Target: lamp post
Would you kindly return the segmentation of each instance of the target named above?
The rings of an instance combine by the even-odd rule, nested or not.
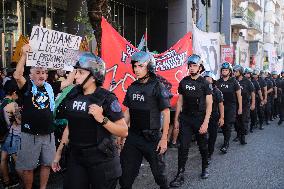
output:
[[[5,45],[5,41],[6,25],[5,27],[6,23],[5,10],[5,0],[2,0],[2,16],[3,26],[2,41],[2,67],[6,67],[6,60]]]

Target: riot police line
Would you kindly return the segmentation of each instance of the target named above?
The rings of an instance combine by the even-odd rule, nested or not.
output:
[[[178,166],[177,173],[173,180],[169,183],[166,172],[165,152],[167,148],[169,138],[168,134],[170,119],[170,93],[155,75],[155,60],[151,54],[143,51],[134,54],[131,58],[132,69],[138,79],[129,86],[123,103],[127,108],[124,114],[124,119],[128,127],[127,137],[119,137],[116,144],[111,136],[115,135],[109,127],[113,126],[111,122],[115,120],[112,116],[123,119],[122,111],[114,95],[110,93],[115,99],[105,107],[103,102],[109,100],[102,98],[110,92],[101,92],[93,97],[94,103],[100,103],[93,111],[110,111],[110,114],[96,115],[92,112],[85,112],[86,117],[74,116],[82,110],[82,103],[78,108],[78,103],[82,95],[82,88],[87,81],[88,77],[78,86],[82,87],[72,91],[67,96],[63,106],[64,110],[57,110],[69,115],[68,126],[65,130],[54,160],[53,170],[57,172],[60,168],[59,162],[62,153],[69,141],[69,159],[67,165],[67,178],[64,184],[64,188],[75,188],[79,186],[85,188],[91,187],[96,188],[115,188],[118,181],[122,189],[130,189],[138,175],[143,158],[148,161],[156,183],[161,189],[182,186],[186,178],[184,174],[192,136],[195,135],[198,144],[202,162],[201,178],[206,180],[209,176],[208,167],[214,151],[218,128],[222,129],[224,140],[220,152],[224,154],[228,152],[231,139],[231,134],[233,127],[238,134],[234,141],[238,141],[243,145],[247,144],[246,138],[247,134],[257,128],[263,131],[263,125],[279,117],[279,126],[283,121],[283,100],[282,89],[284,85],[284,71],[280,78],[276,72],[254,70],[237,65],[233,67],[227,62],[221,64],[221,78],[217,80],[216,76],[210,71],[205,71],[201,56],[194,54],[187,59],[189,75],[182,79],[178,88],[179,95],[172,126],[179,131],[177,140],[178,146]],[[83,57],[77,69],[92,71],[102,60],[92,54],[88,67]],[[82,123],[89,125],[88,135],[79,134],[85,132]],[[87,178],[71,179],[79,172]],[[96,132],[95,141],[89,141],[85,144],[85,140],[95,135],[91,134]],[[97,171],[105,172],[105,177],[98,176]],[[88,169],[94,165],[102,165],[97,169]],[[89,124],[96,121],[96,129]],[[92,114],[95,119],[91,118],[86,114]],[[98,110],[101,105],[104,110]],[[72,127],[72,121],[77,124]],[[93,74],[96,81],[97,76]],[[120,155],[117,150],[121,150]]]
[[[75,85],[66,85],[70,82],[58,83],[55,88],[50,86],[45,80],[46,69],[42,68],[31,68],[30,79],[23,77],[24,66],[26,60],[24,55],[29,51],[29,47],[25,47],[22,57],[17,66],[14,77],[25,98],[23,107],[22,128],[22,142],[16,168],[23,172],[24,188],[31,188],[33,180],[32,169],[36,167],[37,162],[41,163],[41,171],[49,174],[49,163],[55,173],[63,167],[67,168],[65,174],[63,188],[69,189],[78,188],[114,189],[119,184],[121,189],[131,189],[138,174],[143,158],[150,164],[151,171],[157,185],[162,189],[182,186],[185,181],[185,170],[192,138],[194,135],[200,151],[202,167],[200,177],[206,180],[209,176],[209,165],[214,152],[218,130],[220,127],[225,138],[219,152],[226,154],[229,150],[232,129],[236,128],[237,136],[233,141],[238,141],[243,145],[247,144],[246,135],[257,127],[262,130],[263,126],[279,116],[279,126],[284,121],[284,96],[282,92],[284,85],[284,71],[279,78],[276,72],[253,70],[237,65],[233,67],[227,61],[221,64],[221,78],[217,79],[213,73],[204,69],[202,58],[196,54],[191,55],[186,62],[188,66],[188,75],[181,80],[178,87],[178,99],[174,115],[170,113],[170,99],[172,95],[155,72],[155,59],[151,53],[141,51],[134,53],[131,57],[132,70],[137,79],[128,87],[123,103],[127,110],[123,111],[115,94],[102,87],[105,79],[106,70],[104,61],[99,57],[91,53],[80,53],[78,61],[75,66],[76,71],[70,74],[74,80]],[[170,131],[174,132],[173,142],[178,148],[178,163],[177,172],[173,180],[169,182],[166,170],[165,154],[171,135]],[[54,114],[57,127],[54,138],[50,123],[54,106]],[[38,112],[47,121],[39,128]],[[54,92],[62,89],[61,96],[55,101],[53,100]],[[43,189],[47,182],[48,178],[44,177],[45,182],[41,182]],[[56,154],[53,148],[55,141],[57,147]],[[45,149],[40,146],[50,145]],[[43,149],[45,157],[41,156]]]

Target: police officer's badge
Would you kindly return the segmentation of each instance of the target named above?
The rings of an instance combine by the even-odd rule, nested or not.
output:
[[[115,112],[121,112],[122,110],[120,105],[118,101],[119,100],[115,100],[111,103],[111,107],[110,105],[112,111]]]

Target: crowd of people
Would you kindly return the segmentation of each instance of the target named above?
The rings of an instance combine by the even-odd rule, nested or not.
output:
[[[272,120],[279,119],[278,126],[284,122],[284,71],[279,74],[275,71],[271,72],[248,68],[237,65],[233,66],[227,62],[222,63],[220,67],[220,79],[217,79],[213,72],[204,69],[202,58],[196,54],[191,55],[186,62],[188,66],[188,75],[181,80],[178,87],[178,99],[176,107],[170,106],[171,93],[157,76],[155,69],[155,60],[151,53],[141,51],[134,53],[131,57],[132,70],[137,79],[128,88],[123,103],[125,110],[123,110],[115,94],[102,87],[105,79],[106,70],[104,61],[94,54],[87,52],[79,53],[77,62],[72,72],[55,71],[40,67],[26,67],[26,57],[31,48],[26,44],[22,49],[22,55],[14,70],[10,70],[8,75],[2,68],[0,88],[1,103],[0,108],[1,165],[2,181],[4,188],[11,188],[18,185],[21,180],[24,189],[32,189],[34,179],[34,171],[37,167],[40,171],[40,188],[45,189],[47,185],[51,169],[55,172],[60,171],[62,166],[66,167],[63,188],[68,189],[115,189],[119,183],[121,189],[131,189],[140,169],[143,158],[150,164],[151,171],[157,185],[162,189],[173,187],[181,187],[184,183],[186,178],[184,174],[189,153],[189,149],[194,137],[197,142],[201,156],[202,169],[200,177],[206,180],[209,176],[208,167],[213,157],[218,130],[223,133],[225,139],[219,151],[225,155],[228,151],[233,127],[237,133],[237,137],[232,141],[239,141],[242,146],[247,144],[246,136],[256,129],[264,130],[264,124],[269,125]],[[178,162],[177,173],[173,180],[169,182],[166,170],[165,153],[168,147],[178,148]],[[8,166],[11,158],[15,165],[15,171]]]

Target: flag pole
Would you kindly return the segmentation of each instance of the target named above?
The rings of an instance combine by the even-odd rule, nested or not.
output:
[[[144,36],[145,40],[146,52],[148,52],[148,41],[147,43],[148,39],[147,26],[146,29],[145,38]]]

